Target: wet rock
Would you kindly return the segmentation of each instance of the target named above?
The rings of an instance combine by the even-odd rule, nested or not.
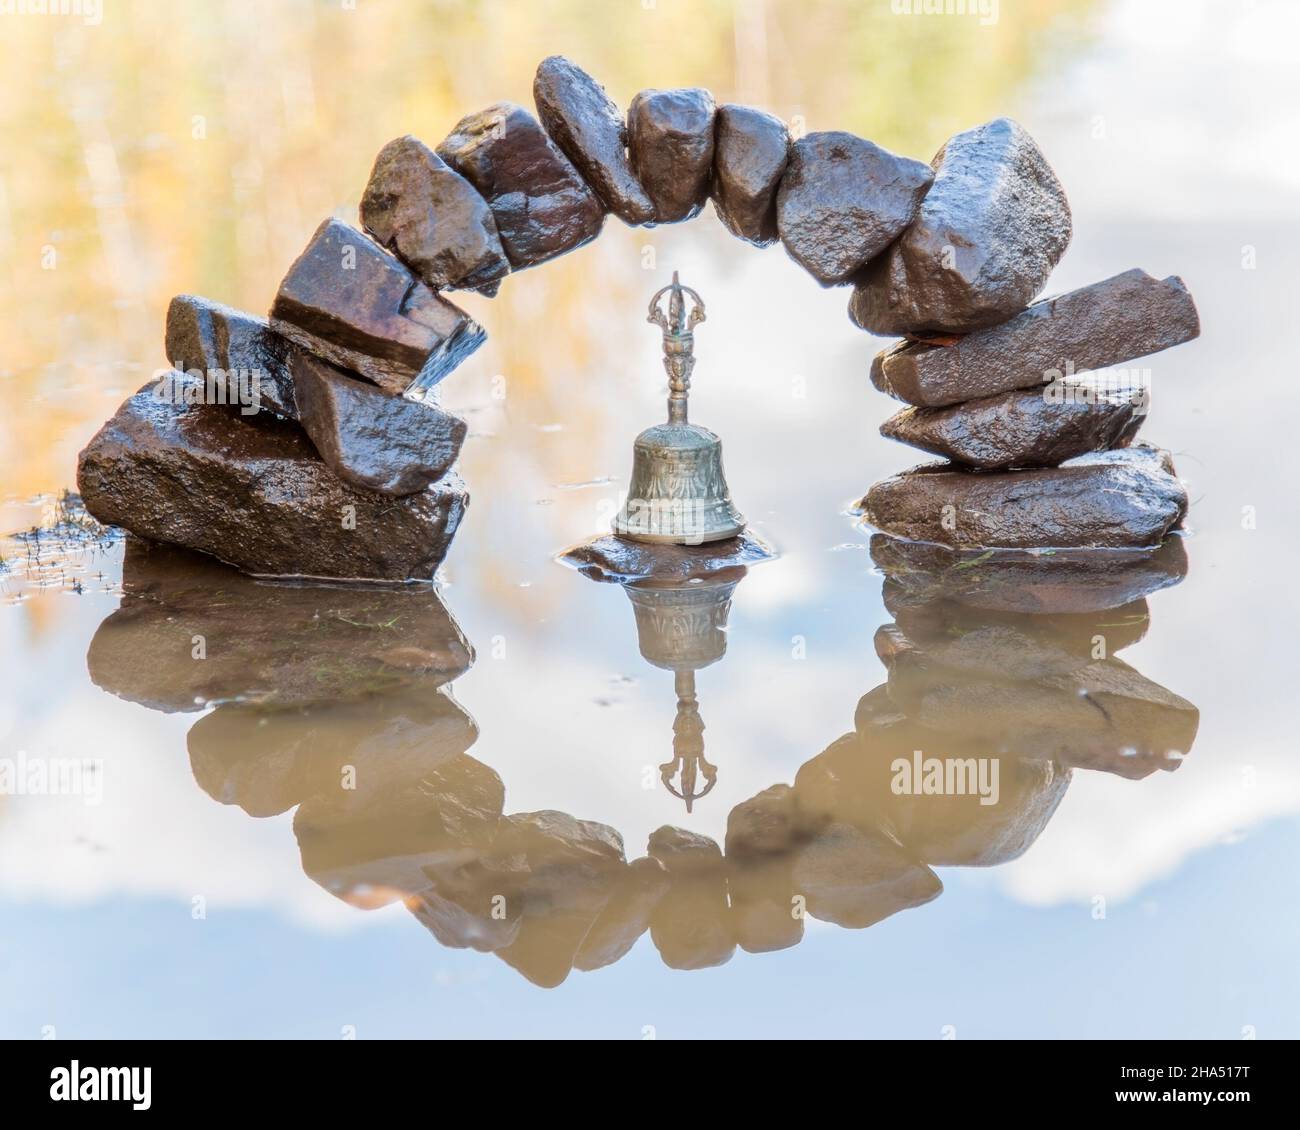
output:
[[[728,903],[726,870],[719,845],[707,837],[665,825],[650,835],[647,854],[663,863],[669,873],[671,886],[652,914],[650,929],[653,942],[665,964],[676,969],[698,969],[724,964],[734,955],[736,941]]]
[[[425,388],[439,382],[482,344],[486,335],[474,320],[422,283],[407,267],[364,234],[333,218],[323,221],[282,282],[271,310],[271,326],[302,349],[346,370],[357,373],[394,396],[416,383]]]
[[[853,929],[866,928],[900,911],[926,903],[941,894],[942,884],[929,868],[911,858],[897,843],[881,832],[870,832],[851,825],[837,823],[829,825],[798,853],[792,875],[796,890],[806,898],[807,912],[815,918]]]
[[[501,102],[463,118],[437,149],[438,155],[471,183],[489,202],[502,244],[513,268],[520,269],[541,263],[589,242],[600,233],[606,208],[531,114],[515,103]]]
[[[791,857],[767,857],[732,863],[728,872],[728,888],[731,911],[731,924],[739,946],[749,953],[773,952],[797,945],[803,939],[804,929],[802,910],[796,900]]]
[[[166,317],[165,348],[170,365],[183,372],[197,371],[206,378],[212,376],[225,388],[228,403],[265,409],[291,419],[297,418],[289,364],[294,348],[286,338],[270,328],[268,321],[199,296],[179,295],[171,300]]]
[[[167,380],[146,385],[105,424],[79,456],[78,485],[88,511],[99,520],[147,538],[206,552],[252,574],[347,579],[405,580],[430,578],[447,551],[468,501],[460,480],[451,474],[422,492],[399,499],[354,489],[341,481],[321,459],[302,430],[292,423],[230,414],[224,407],[195,402],[202,384],[180,373]]]
[[[861,277],[850,304],[850,315],[858,326],[876,334],[927,333],[962,333],[999,323],[1021,310],[1039,292],[1070,241],[1072,221],[1064,191],[1031,136],[1015,122],[1002,118],[956,135],[945,144],[931,162],[936,176],[909,230]]]
[[[880,429],[882,435],[977,469],[1053,466],[1082,454],[1125,446],[1141,427],[1147,407],[1145,390],[1137,385],[1121,387],[1099,377],[1066,379],[1038,389],[1011,392],[942,408],[907,407],[886,421]]]
[[[943,345],[901,341],[880,352],[873,361],[870,378],[878,389],[910,404],[935,407],[992,396],[1015,389],[1037,387],[1084,371],[1113,366],[1175,346],[1199,336],[1199,316],[1183,281],[1175,275],[1159,281],[1137,268],[1094,284],[1034,304],[1002,324],[975,332]]]
[[[671,885],[665,867],[656,859],[644,857],[631,862],[614,885],[612,895],[591,926],[578,949],[573,964],[578,970],[589,971],[610,965],[622,958],[649,928],[652,914]]]
[[[86,659],[92,681],[109,692],[159,711],[199,711],[214,703],[237,701],[277,707],[343,702],[417,686],[425,694],[465,673],[473,661],[472,649],[436,591],[427,586],[368,588],[261,583],[210,557],[169,546],[128,537],[123,562],[124,594],[119,608],[99,624]]]
[[[885,661],[886,653],[907,646],[923,651],[937,665],[971,673],[981,672],[1000,678],[1027,679],[1077,670],[1096,660],[1099,646],[1109,655],[1142,639],[1150,620],[1145,599],[1099,613],[1037,615],[969,608],[953,601],[940,600],[936,603],[900,609],[895,615],[897,624],[882,626],[876,633],[876,653]]]
[[[429,402],[388,395],[309,355],[298,355],[292,365],[300,422],[325,462],[343,481],[360,488],[398,497],[417,493],[442,477],[452,467],[468,431],[464,421]]]
[[[781,239],[788,253],[824,286],[842,284],[890,245],[912,222],[935,174],[922,162],[896,156],[864,139],[839,131],[812,133],[794,143],[777,198],[777,216]]]
[[[557,560],[594,580],[617,583],[651,579],[657,583],[673,584],[705,579],[738,579],[744,575],[747,566],[776,558],[777,554],[773,548],[751,533],[746,532],[734,538],[694,546],[642,543],[607,535],[574,546],[560,554]]]
[[[438,693],[434,687],[415,684],[368,697],[285,707],[238,701],[225,702],[201,717],[189,730],[187,742],[194,779],[216,802],[236,805],[255,817],[276,815],[315,796],[335,793],[348,767],[368,796],[379,786],[404,786],[466,751],[478,737],[474,721],[449,697]]]
[[[1100,453],[1107,457],[1045,470],[981,473],[955,469],[949,464],[926,464],[875,484],[861,503],[867,522],[893,536],[963,548],[1032,548],[1065,547],[1137,548],[1157,546],[1182,519],[1187,509],[1187,494],[1181,483],[1160,465],[1160,456],[1148,456],[1154,449],[1132,448],[1125,451]]]
[[[292,822],[305,873],[332,895],[364,909],[373,909],[410,897],[434,886],[429,871],[471,860],[489,844],[501,814],[505,788],[493,769],[464,754],[411,775],[409,764],[393,766],[361,760],[356,763],[356,790],[345,790],[341,773],[335,778],[330,791],[312,796],[300,805]]]
[[[789,785],[779,784],[767,789],[732,809],[728,816],[725,844],[727,860],[756,858],[768,855],[781,855],[790,852],[797,844],[801,837],[796,818],[793,792]]]
[[[629,154],[633,169],[654,205],[656,223],[681,222],[698,214],[709,195],[714,149],[715,102],[709,92],[698,87],[669,90],[648,89],[637,94],[630,105],[627,120]]]
[[[408,135],[389,142],[378,154],[360,204],[361,223],[377,242],[401,259],[430,289],[471,288],[493,293],[510,268],[489,205],[475,188],[418,139]]]
[[[538,115],[548,134],[603,202],[607,209],[632,226],[646,224],[654,220],[654,205],[633,172],[626,152],[627,132],[622,112],[597,81],[567,58],[552,55],[541,62],[534,78],[533,93]]]
[[[509,919],[492,918],[490,914],[476,913],[443,896],[433,889],[426,889],[405,900],[405,906],[439,943],[450,948],[469,948],[481,952],[494,952],[510,946],[518,938],[523,920],[519,918]]]
[[[1013,551],[963,551],[876,534],[870,544],[872,561],[886,576],[884,591],[886,608],[897,617],[902,610],[945,598],[973,608],[1029,614],[1057,613],[1082,614],[1115,609],[1182,581],[1189,567],[1182,537],[1168,537],[1156,550],[1063,550],[1047,554]]]
[[[776,203],[777,191],[789,160],[790,136],[785,124],[771,114],[749,107],[727,104],[717,109],[711,197],[720,220],[731,233],[755,246],[766,247],[778,238]]]

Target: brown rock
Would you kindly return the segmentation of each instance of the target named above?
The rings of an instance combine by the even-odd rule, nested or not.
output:
[[[498,283],[510,270],[489,205],[476,189],[419,140],[409,135],[390,141],[378,154],[360,204],[361,223],[377,242],[399,257],[430,289],[473,288],[495,293]]]
[[[159,711],[200,711],[215,703],[236,701],[278,708],[344,702],[418,686],[425,695],[467,671],[474,652],[437,592],[428,586],[351,588],[338,586],[276,585],[261,583],[207,555],[128,537],[123,562],[123,595],[120,607],[100,624],[87,651],[87,664],[92,681],[109,692]],[[399,648],[421,653],[421,664],[394,665],[392,653]],[[202,658],[195,658],[196,636],[203,641]]]
[[[868,927],[900,911],[930,901],[942,893],[942,885],[937,876],[886,835],[845,824],[830,824],[799,852],[793,870],[795,889],[804,896],[809,915],[853,930]]]
[[[503,101],[462,119],[437,150],[438,155],[469,181],[488,200],[502,244],[513,268],[521,269],[541,263],[589,242],[600,233],[606,209],[532,115],[516,104]]]
[[[224,407],[195,402],[202,384],[179,373],[143,387],[96,435],[79,457],[78,482],[87,510],[99,520],[144,537],[206,552],[252,574],[347,579],[403,580],[430,579],[448,549],[467,503],[465,490],[453,474],[422,492],[399,499],[357,490],[342,482],[323,462],[303,432],[292,423],[230,414]]]
[[[773,115],[753,108],[729,104],[717,109],[711,197],[720,220],[732,234],[759,247],[768,246],[778,238],[776,206],[777,191],[789,160],[790,136],[786,125]]]
[[[390,396],[311,356],[301,354],[292,362],[299,419],[323,459],[343,481],[360,488],[398,497],[418,493],[451,469],[468,430],[464,421],[429,402]]]
[[[1082,377],[1063,380],[1038,389],[1011,392],[941,408],[907,407],[886,421],[880,429],[882,435],[977,469],[990,470],[1017,467],[1054,466],[1084,453],[1126,446],[1140,428],[1147,409],[1146,391],[1136,384],[1124,388],[1099,377]]]
[[[887,247],[910,225],[935,175],[924,163],[895,155],[866,140],[844,132],[812,133],[794,143],[777,198],[777,215],[781,239],[788,253],[824,286],[843,284]]]
[[[1100,282],[1037,303],[1002,324],[967,335],[946,346],[900,341],[875,356],[870,376],[877,389],[912,404],[935,407],[987,397],[1015,389],[1030,388],[1151,354],[1199,336],[1199,319],[1193,300],[1179,277],[1156,280],[1136,268]]]
[[[629,108],[627,122],[629,154],[633,168],[654,205],[656,223],[685,221],[699,213],[709,195],[714,149],[715,102],[710,92],[697,88],[670,90],[645,90],[636,95]]]
[[[1038,552],[954,550],[947,547],[875,534],[869,544],[873,563],[886,577],[884,588],[885,607],[897,617],[903,610],[944,598],[978,609],[1030,614],[1058,613],[1085,614],[1113,610],[1179,582],[1186,576],[1188,565],[1183,538],[1174,535],[1152,550],[1067,549],[1043,555]]]
[[[227,402],[245,408],[264,409],[294,420],[296,416],[289,363],[294,350],[289,341],[270,328],[268,321],[196,295],[178,295],[170,301],[166,321],[165,350],[172,368],[189,373],[196,371],[225,389]]]
[[[767,789],[732,809],[728,817],[725,845],[728,860],[751,859],[765,856],[789,854],[802,838],[795,814],[793,790],[788,785],[778,784]]]
[[[679,969],[698,969],[724,964],[734,955],[736,940],[728,903],[726,871],[719,846],[707,837],[665,825],[650,835],[647,854],[663,863],[669,873],[671,886],[653,912],[650,925],[652,940],[666,966]]]
[[[750,953],[772,952],[797,945],[803,938],[804,924],[800,906],[797,902],[792,873],[792,856],[768,856],[744,861],[729,861],[728,886],[732,925],[739,947]]]
[[[631,226],[646,224],[654,220],[654,206],[633,172],[626,151],[626,128],[622,113],[600,84],[573,62],[561,56],[549,56],[539,65],[532,89],[538,114],[548,133],[608,209]]]
[[[1150,448],[1138,447],[1091,456],[1053,469],[983,473],[955,469],[947,463],[923,465],[875,484],[861,503],[866,522],[894,536],[962,548],[1006,548],[1017,549],[1063,547],[1139,548],[1157,546],[1182,519],[1187,509],[1187,494],[1181,483],[1161,465],[1161,455]]]
[[[612,895],[591,926],[576,953],[573,966],[580,970],[589,971],[611,965],[625,955],[649,928],[652,914],[669,888],[670,882],[664,865],[654,858],[644,857],[631,862],[615,884]]]
[[[1017,124],[1004,117],[954,136],[931,161],[936,177],[910,229],[861,277],[849,306],[855,324],[873,333],[961,333],[1000,323],[1023,308],[1041,289],[1069,242],[1073,224],[1064,191],[1032,138]]]
[[[485,340],[485,333],[471,318],[421,283],[408,268],[364,234],[333,218],[323,221],[282,282],[271,311],[271,327],[305,350],[375,383],[394,396],[411,386],[428,387],[444,378]]]

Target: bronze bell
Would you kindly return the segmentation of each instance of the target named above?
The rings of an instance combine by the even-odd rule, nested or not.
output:
[[[611,524],[615,535],[643,542],[694,545],[735,537],[745,529],[745,519],[732,504],[722,465],[721,442],[713,432],[687,421],[687,401],[693,364],[693,327],[706,319],[704,304],[696,292],[680,285],[676,271],[671,285],[659,290],[650,301],[648,321],[661,327],[663,335],[664,365],[669,378],[668,421],[645,429],[635,440],[633,469],[627,501]],[[662,295],[669,294],[667,315],[659,308]],[[690,311],[686,310],[686,295],[693,299]]]
[[[659,766],[661,781],[667,790],[684,801],[689,814],[695,801],[710,793],[717,780],[717,768],[705,758],[703,732],[705,727],[700,714],[694,672],[721,659],[727,647],[726,623],[734,590],[745,571],[732,569],[706,580],[683,584],[657,585],[652,582],[633,582],[623,586],[634,608],[641,655],[654,666],[673,671],[677,704],[673,730],[673,759]]]

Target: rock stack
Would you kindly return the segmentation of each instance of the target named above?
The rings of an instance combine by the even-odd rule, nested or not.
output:
[[[1187,502],[1165,454],[1145,447],[1117,456],[1138,428],[1140,406],[1131,394],[1074,374],[1145,355],[1196,336],[1196,311],[1179,279],[1156,281],[1136,271],[1030,306],[1071,238],[1071,217],[1063,191],[1031,137],[1003,118],[954,136],[928,166],[845,132],[816,132],[794,141],[780,120],[755,108],[722,105],[703,89],[645,90],[622,113],[592,76],[558,55],[542,61],[533,82],[537,117],[514,103],[499,102],[462,119],[435,150],[407,135],[382,148],[361,199],[361,231],[333,217],[322,223],[283,281],[266,320],[191,295],[174,298],[166,322],[167,371],[128,400],[81,454],[78,479],[87,510],[102,522],[211,554],[254,574],[393,580],[428,579],[446,553],[468,500],[452,470],[466,426],[437,407],[432,389],[484,341],[484,331],[443,293],[462,288],[494,296],[503,278],[591,242],[611,212],[632,226],[693,218],[709,199],[728,231],[761,248],[777,241],[821,286],[853,285],[850,317],[867,331],[907,336],[875,359],[875,385],[912,405],[886,424],[884,433],[949,459],[878,484],[863,502],[869,520],[891,533],[954,545],[1150,545],[1180,520]]]

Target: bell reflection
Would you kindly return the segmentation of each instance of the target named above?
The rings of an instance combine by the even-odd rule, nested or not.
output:
[[[708,794],[717,782],[717,768],[705,758],[702,721],[696,691],[695,672],[720,660],[726,651],[726,624],[733,594],[740,577],[701,579],[677,585],[653,585],[646,582],[630,583],[624,586],[635,614],[641,656],[658,668],[673,671],[677,703],[673,731],[673,759],[659,766],[661,779],[667,790],[684,801],[687,813],[693,812],[694,802]]]

